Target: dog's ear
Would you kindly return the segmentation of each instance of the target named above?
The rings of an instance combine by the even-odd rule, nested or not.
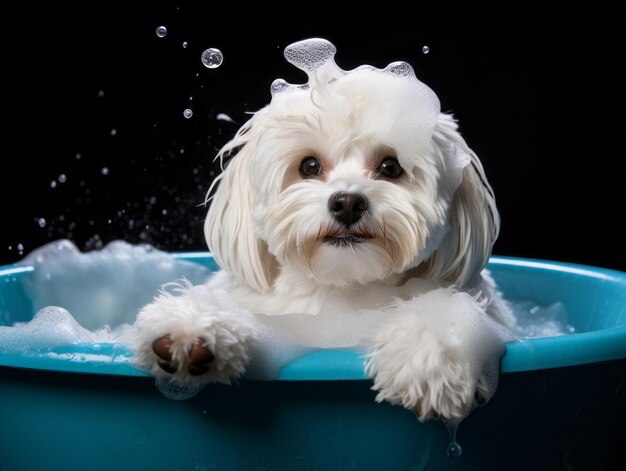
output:
[[[442,113],[439,118],[434,133],[435,144],[441,149],[447,168],[460,160],[466,163],[462,171],[462,178],[452,197],[450,208],[449,231],[431,256],[425,263],[427,277],[450,281],[461,287],[472,284],[476,277],[487,264],[500,229],[500,219],[492,189],[487,180],[481,163],[478,157],[468,146],[457,130],[457,123],[451,116]]]
[[[238,152],[228,163],[224,171],[214,181],[209,192],[217,186],[214,195],[209,198],[210,206],[204,228],[206,239],[209,249],[222,269],[229,271],[256,290],[264,293],[271,288],[271,275],[275,262],[268,250],[265,242],[257,237],[254,232],[252,214],[253,207],[249,164],[254,145],[248,145],[252,131],[250,123],[241,128],[235,137],[217,154],[221,161],[231,153]]]

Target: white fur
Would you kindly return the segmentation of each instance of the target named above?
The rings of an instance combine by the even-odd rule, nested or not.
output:
[[[407,81],[394,88],[395,81],[409,79],[381,76],[377,69],[358,70],[345,78],[316,84],[310,91],[302,91],[273,102],[253,115],[218,155],[227,167],[215,182],[205,228],[206,242],[222,269],[206,286],[180,288],[176,296],[163,292],[138,317],[139,334],[135,345],[138,363],[160,377],[169,375],[158,367],[151,343],[168,334],[173,341],[172,354],[177,363],[184,366],[188,349],[197,341],[208,347],[216,358],[209,372],[193,378],[182,368],[172,377],[175,381],[201,383],[227,380],[243,375],[255,333],[255,319],[247,311],[261,314],[318,313],[328,297],[341,298],[349,311],[372,309],[366,294],[377,289],[376,309],[389,312],[389,321],[374,326],[369,339],[366,369],[373,378],[378,397],[413,410],[422,421],[437,415],[452,420],[463,418],[475,404],[475,393],[489,400],[496,364],[505,346],[485,332],[486,318],[506,324],[511,318],[490,277],[481,275],[499,230],[499,217],[491,190],[478,157],[467,147],[452,116],[438,112],[431,127],[411,140],[411,126],[425,110],[406,105]],[[334,220],[328,209],[328,198],[337,191],[357,191],[366,196],[369,206],[364,218],[348,230],[372,237],[365,242],[340,248],[324,242],[324,236],[348,231]],[[407,173],[396,181],[377,176],[377,167],[384,155],[396,155]],[[308,154],[317,157],[324,169],[322,176],[303,180],[298,171],[299,162]],[[423,279],[423,290],[399,295],[398,289],[412,279]],[[238,305],[231,306],[218,295],[223,289]]]

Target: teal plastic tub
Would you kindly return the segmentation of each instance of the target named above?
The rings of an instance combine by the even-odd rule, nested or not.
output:
[[[243,381],[232,386],[212,385],[185,402],[167,399],[157,390],[151,377],[128,364],[129,351],[118,345],[69,345],[57,348],[53,356],[0,354],[0,470],[237,470],[241,469],[286,470],[395,470],[416,469],[439,470],[492,470],[625,469],[623,422],[626,417],[626,390],[623,386],[626,354],[626,273],[594,267],[528,259],[493,257],[488,266],[507,299],[546,305],[562,302],[576,334],[508,343],[499,387],[492,401],[474,411],[458,428],[457,439],[464,452],[456,459],[446,454],[450,439],[447,429],[438,421],[422,423],[402,407],[376,403],[370,380],[364,375],[362,358],[356,352],[323,350],[307,354],[283,368],[275,381]],[[31,266],[0,266],[0,319],[2,326],[30,320],[35,311],[22,283],[36,270]],[[187,253],[174,256],[218,269],[209,253]]]

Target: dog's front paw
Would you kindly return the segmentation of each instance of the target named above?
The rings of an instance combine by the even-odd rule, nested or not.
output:
[[[453,348],[442,345],[437,336],[425,328],[408,336],[398,325],[398,329],[392,329],[384,334],[369,352],[366,367],[367,373],[374,378],[373,390],[379,391],[376,398],[378,402],[386,401],[402,406],[414,412],[422,422],[435,417],[455,422],[464,419],[476,404],[477,379],[473,375],[471,365]]]
[[[220,382],[227,383],[243,374],[250,359],[250,347],[256,336],[256,329],[253,316],[233,303],[224,292],[214,291],[205,286],[187,286],[177,286],[173,293],[162,291],[154,302],[144,307],[139,314],[135,325],[137,332],[134,343],[135,359],[138,366],[149,371],[158,379],[169,380],[180,385],[198,386],[211,382]]]

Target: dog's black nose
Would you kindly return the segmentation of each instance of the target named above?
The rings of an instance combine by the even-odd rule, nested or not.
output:
[[[356,192],[335,192],[329,199],[328,207],[335,219],[348,227],[357,222],[368,208],[368,202],[366,198],[363,194]]]

